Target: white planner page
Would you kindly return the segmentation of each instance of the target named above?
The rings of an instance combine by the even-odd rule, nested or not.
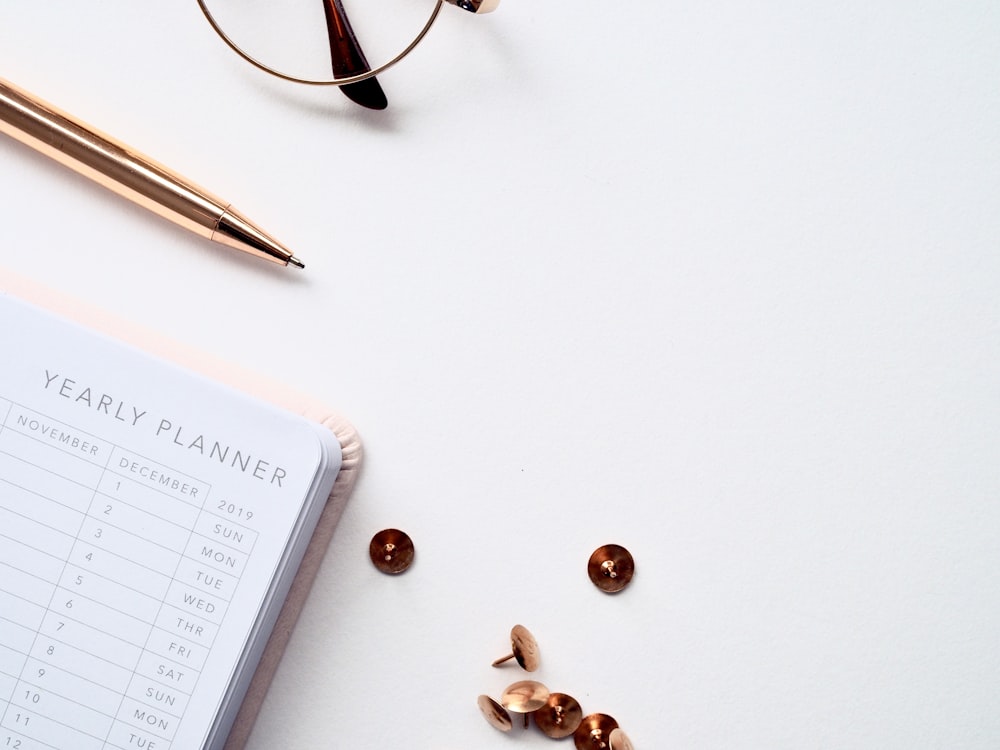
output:
[[[204,747],[254,631],[264,620],[264,603],[281,605],[280,579],[287,582],[333,483],[340,460],[339,448],[328,430],[87,331],[9,296],[0,295],[0,750],[190,750]]]

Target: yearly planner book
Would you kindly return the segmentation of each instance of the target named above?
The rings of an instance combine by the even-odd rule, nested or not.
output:
[[[84,327],[0,290],[0,750],[215,750],[222,748],[340,468],[341,448],[328,428]]]

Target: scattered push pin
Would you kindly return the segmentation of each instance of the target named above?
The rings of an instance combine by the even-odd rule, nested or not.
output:
[[[386,529],[375,534],[370,543],[369,554],[372,562],[379,571],[388,574],[398,574],[406,570],[412,563],[414,556],[414,546],[411,539],[406,533],[396,529]]]
[[[517,663],[528,672],[532,672],[538,669],[540,663],[538,645],[532,634],[523,625],[515,625],[510,633],[512,649],[511,653],[494,661],[491,666],[497,667],[511,659],[516,659]]]
[[[621,728],[614,728],[609,735],[609,742],[610,750],[634,750],[634,746]]]
[[[585,716],[573,735],[575,747],[579,750],[608,750],[610,746],[610,734],[619,727],[617,721],[609,715],[598,713]]]
[[[513,724],[510,714],[500,703],[485,694],[478,697],[478,707],[490,725],[503,732],[507,732],[511,731]]]
[[[550,692],[543,684],[530,680],[526,680],[513,683],[507,687],[501,697],[500,703],[508,711],[524,715],[524,726],[528,727],[529,715],[544,706],[549,698]]]
[[[635,567],[633,558],[627,549],[615,544],[607,544],[594,551],[589,560],[587,568],[590,579],[598,588],[607,593],[617,593],[626,587],[634,575]]]
[[[571,696],[556,692],[550,694],[545,704],[534,712],[535,723],[547,737],[556,739],[563,738],[573,734],[580,724],[583,716],[580,704]]]

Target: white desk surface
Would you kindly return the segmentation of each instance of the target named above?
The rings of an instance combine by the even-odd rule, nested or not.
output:
[[[578,3],[508,0],[490,17],[448,9],[414,57],[381,77],[391,105],[383,114],[363,111],[334,90],[306,90],[264,79],[218,43],[193,1],[154,4],[109,0],[97,3],[17,3],[0,26],[0,74],[224,195],[293,248],[308,267],[299,273],[218,250],[6,139],[0,140],[3,265],[296,387],[340,408],[358,427],[366,448],[366,465],[248,748],[558,748],[534,729],[507,737],[485,724],[475,700],[527,675],[515,667],[491,669],[517,622],[539,639],[544,666],[532,676],[617,719],[639,749],[997,748],[1000,733],[1000,4],[987,0],[958,3]],[[614,598],[594,589],[584,569],[592,549],[610,541],[630,548],[638,566],[632,586]],[[399,578],[378,574],[367,559],[368,539],[387,525],[407,530],[418,546],[415,567]]]

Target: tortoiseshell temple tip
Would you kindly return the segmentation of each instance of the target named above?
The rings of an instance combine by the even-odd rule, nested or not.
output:
[[[378,110],[383,110],[387,108],[387,99],[380,85],[374,77],[356,83],[341,85],[341,91],[354,102],[369,109]]]
[[[480,14],[492,12],[498,7],[500,0],[446,0],[450,3],[458,7],[473,13]]]

